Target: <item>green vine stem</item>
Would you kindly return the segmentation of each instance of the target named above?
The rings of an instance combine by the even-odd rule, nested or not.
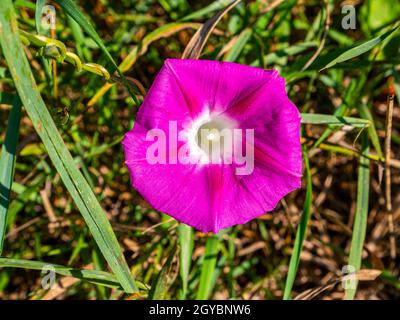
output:
[[[26,45],[35,47],[39,49],[40,54],[46,58],[53,59],[61,63],[65,62],[72,65],[80,72],[84,70],[102,77],[109,83],[116,83],[114,82],[122,83],[121,78],[117,75],[111,75],[105,67],[97,63],[85,62],[82,61],[79,56],[72,52],[68,51],[64,43],[58,40],[49,38],[41,35],[37,35],[29,33],[23,30],[20,30],[21,41]],[[137,79],[126,78],[131,86],[139,91],[142,95],[146,95],[146,91],[141,83]]]

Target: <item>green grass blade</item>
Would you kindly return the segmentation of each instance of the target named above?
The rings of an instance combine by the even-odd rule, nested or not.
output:
[[[297,272],[300,261],[301,252],[303,247],[304,241],[306,237],[308,226],[311,214],[312,204],[312,186],[311,173],[309,163],[308,156],[304,151],[304,159],[306,166],[307,187],[305,200],[304,207],[300,222],[297,229],[295,241],[289,265],[288,274],[286,281],[284,293],[284,300],[290,299],[290,296]]]
[[[177,249],[177,245],[175,243],[173,247],[173,248],[167,260],[163,266],[161,271],[157,276],[152,284],[152,285],[151,289],[149,293],[148,299],[153,300],[160,300],[164,299],[164,298],[169,286],[168,281],[168,277],[173,259],[176,254]]]
[[[10,93],[4,92],[0,92],[0,104],[6,104],[11,105],[13,103],[15,95]]]
[[[370,110],[366,105],[362,104],[361,103],[357,109],[360,115],[365,119],[369,120],[371,125],[368,127],[368,131],[371,142],[376,151],[379,158],[384,159],[383,154],[381,146],[379,141],[379,137],[375,126],[373,117]]]
[[[18,259],[0,258],[0,268],[10,267],[11,268],[22,268],[34,270],[49,270],[50,267],[54,268],[55,273],[64,276],[69,276],[86,281],[96,284],[118,289],[122,289],[117,279],[113,274],[106,272],[98,270],[94,270],[76,269],[68,267],[40,261],[32,261],[30,260]],[[139,287],[145,288],[144,284]]]
[[[349,126],[362,128],[367,127],[371,124],[371,121],[367,119],[354,118],[350,117],[344,117],[333,115],[317,114],[301,113],[301,123],[306,124],[330,125],[335,126],[345,126],[345,125]]]
[[[245,29],[238,37],[237,40],[229,51],[225,54],[224,59],[224,61],[228,61],[232,62],[236,61],[245,46],[251,37],[252,33],[252,30],[248,28],[249,29]]]
[[[206,245],[200,277],[199,288],[197,294],[197,300],[204,300],[209,299],[212,290],[213,284],[213,277],[216,266],[218,251],[219,253],[219,238],[216,234],[207,239]]]
[[[0,255],[2,254],[4,239],[7,228],[7,217],[10,200],[11,187],[13,182],[15,161],[19,132],[19,128],[21,116],[21,102],[18,96],[15,96],[12,107],[10,112],[8,124],[6,132],[5,140],[0,157]]]
[[[360,270],[361,264],[363,247],[366,234],[368,213],[369,201],[370,179],[370,160],[366,157],[369,153],[369,142],[367,133],[362,133],[362,156],[360,159],[360,163],[358,173],[357,198],[357,203],[350,252],[348,264],[353,267],[355,272]],[[355,288],[346,288],[345,295],[346,299],[353,299],[355,296],[357,283],[356,281]]]
[[[221,10],[232,2],[232,0],[219,0],[213,2],[207,6],[184,17],[182,20],[183,21],[195,20],[200,19],[204,17],[210,13]]]
[[[363,42],[363,43],[344,52],[340,54],[329,62],[322,70],[332,67],[339,63],[344,62],[351,59],[361,55],[371,50],[375,47],[380,44],[386,39],[392,35],[399,30],[400,26],[399,24],[398,26],[375,38],[368,41]]]
[[[45,6],[46,2],[46,0],[37,0],[36,2],[35,17],[36,29],[38,34],[42,34],[41,26],[42,16],[43,7]]]
[[[180,276],[182,283],[181,299],[185,299],[187,294],[188,282],[193,250],[194,245],[193,234],[193,228],[185,224],[181,223],[179,226],[179,232],[180,254]]]
[[[0,9],[0,42],[18,93],[35,128],[47,150],[48,154],[64,183],[85,220],[97,244],[108,263],[126,292],[138,292],[135,284],[111,225],[89,185],[77,168],[73,159],[60,135],[54,122],[41,97],[25,54],[20,40],[14,8],[11,0],[3,0]]]
[[[367,77],[361,77],[361,79],[357,79],[352,80],[347,88],[345,93],[343,102],[334,112],[334,116],[338,116],[342,117],[346,115],[349,111],[352,105],[356,104],[359,98],[361,93],[361,89],[364,85]],[[328,139],[331,134],[336,130],[335,126],[329,125],[324,131],[319,138],[315,143],[313,147],[316,148],[327,139]]]
[[[305,51],[311,48],[315,48],[318,44],[314,41],[315,42],[305,42],[294,45],[289,47],[283,48],[274,52],[272,52],[268,54],[264,57],[266,66],[267,65],[269,65],[273,64],[278,63],[280,59],[290,57],[296,55]]]
[[[394,86],[397,98],[398,103],[400,106],[400,74],[396,69],[394,66],[392,70],[392,74],[393,76],[395,81],[394,82]]]
[[[125,77],[118,67],[115,61],[110,53],[107,49],[102,40],[97,33],[95,29],[88,19],[87,19],[78,6],[73,0],[57,0],[56,2],[64,9],[66,13],[74,19],[81,27],[96,43],[104,53],[111,63],[113,67],[117,71],[133,100],[138,105],[139,103],[136,97],[133,93],[130,86],[127,81]]]

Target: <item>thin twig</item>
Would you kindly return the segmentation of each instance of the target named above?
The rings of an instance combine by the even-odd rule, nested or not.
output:
[[[11,230],[6,236],[7,239],[16,235],[21,231],[40,221],[40,217],[35,217],[19,227],[16,228]]]
[[[388,213],[388,222],[390,238],[390,255],[392,259],[396,259],[396,241],[394,231],[394,222],[392,209],[391,192],[391,145],[392,127],[393,115],[394,99],[394,95],[390,95],[388,98],[387,109],[386,125],[385,146],[385,189],[386,205],[386,209]]]

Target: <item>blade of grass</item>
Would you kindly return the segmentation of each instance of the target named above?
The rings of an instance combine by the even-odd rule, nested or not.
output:
[[[206,21],[203,25],[195,34],[191,39],[184,51],[182,55],[182,59],[197,59],[199,58],[203,48],[213,30],[221,19],[226,14],[242,0],[234,0],[222,10],[216,14],[210,19]]]
[[[137,106],[139,103],[137,97],[133,93],[128,82],[123,74],[118,67],[115,61],[110,53],[107,49],[102,40],[97,33],[95,29],[90,22],[85,16],[80,9],[76,3],[72,0],[57,0],[56,2],[63,8],[65,12],[75,20],[81,27],[96,43],[104,53],[111,63],[113,67],[117,71],[129,93]]]
[[[344,52],[340,54],[324,66],[321,70],[327,69],[332,67],[339,63],[344,62],[351,59],[361,55],[371,50],[375,47],[380,44],[386,39],[391,36],[399,30],[400,26],[399,24],[398,26],[373,39],[366,41],[359,45],[349,49]]]
[[[41,26],[42,16],[43,7],[45,6],[46,2],[46,0],[37,0],[36,3],[35,15],[35,19],[37,34],[42,34]]]
[[[371,121],[367,119],[354,118],[350,117],[345,117],[333,115],[317,114],[301,113],[301,123],[306,124],[330,125],[335,126],[345,126],[345,125],[349,126],[362,128],[367,127],[371,124]]]
[[[10,105],[12,104],[14,99],[14,95],[6,92],[0,92],[0,104],[6,104]]]
[[[170,271],[174,256],[176,255],[177,248],[177,244],[174,244],[173,248],[167,260],[163,266],[161,271],[157,276],[152,284],[151,290],[150,290],[149,294],[148,299],[153,300],[160,300],[164,299],[164,298],[169,286],[168,281],[168,275]]]
[[[379,158],[383,159],[383,153],[379,140],[378,133],[377,133],[373,117],[370,110],[366,105],[362,104],[360,104],[357,109],[361,117],[370,121],[370,126],[368,127],[368,131],[371,142],[377,153],[379,157]]]
[[[117,289],[122,290],[121,286],[114,274],[98,270],[75,269],[68,267],[40,261],[34,261],[30,260],[18,259],[0,258],[0,267],[5,268],[5,267],[16,268],[22,268],[34,270],[48,270],[50,267],[53,268],[56,273],[63,276],[69,276],[93,283]],[[145,290],[147,288],[142,284],[138,285]]]
[[[206,242],[206,246],[202,264],[200,277],[199,288],[197,294],[197,300],[204,300],[209,299],[212,290],[213,282],[213,277],[216,265],[218,252],[219,252],[219,237],[215,235],[209,236]]]
[[[170,23],[160,27],[153,31],[144,37],[140,44],[134,47],[121,63],[119,67],[122,72],[125,72],[132,68],[132,67],[136,62],[139,57],[146,53],[150,45],[154,42],[160,39],[168,37],[178,32],[187,28],[192,28],[196,29],[200,28],[201,24],[197,23]],[[108,90],[112,88],[114,84],[110,83],[107,83],[101,87],[88,103],[88,107],[94,105],[101,97],[105,95]]]
[[[343,102],[335,111],[333,116],[338,116],[342,117],[346,115],[351,107],[359,98],[361,89],[365,82],[366,77],[361,77],[361,79],[353,79],[350,83],[346,90],[344,97]],[[324,142],[335,130],[335,126],[329,125],[321,135],[319,139],[314,143],[314,149]]]
[[[5,234],[7,229],[7,217],[10,200],[11,188],[14,176],[14,169],[18,139],[21,114],[21,102],[18,96],[15,96],[9,116],[4,145],[3,145],[0,158],[0,257],[2,253]]]
[[[370,161],[366,156],[369,152],[369,146],[368,133],[364,132],[362,135],[362,157],[360,157],[360,162],[358,172],[357,198],[357,202],[354,225],[353,229],[350,252],[348,264],[353,267],[356,273],[361,268],[362,252],[366,233],[368,213],[369,201],[370,170]],[[345,298],[351,300],[355,297],[357,285],[356,279],[354,287],[346,288],[345,294]]]
[[[226,61],[234,62],[239,56],[245,46],[251,37],[253,31],[249,28],[247,28],[240,34],[230,50],[226,53],[223,60]]]
[[[307,186],[304,207],[300,222],[297,228],[296,236],[292,254],[291,257],[288,270],[288,273],[285,286],[283,299],[286,300],[290,299],[292,289],[296,276],[300,260],[301,253],[303,246],[304,241],[306,237],[308,226],[311,214],[312,204],[312,186],[311,173],[309,164],[308,155],[304,150],[303,152],[303,156],[306,167]]]
[[[193,237],[193,228],[185,224],[181,223],[178,230],[179,234],[180,252],[180,275],[182,283],[182,289],[180,299],[186,299],[188,284],[189,275],[191,263],[194,244]]]
[[[85,220],[97,244],[125,291],[129,293],[137,292],[137,289],[116,237],[108,220],[93,192],[79,170],[77,168],[72,157],[59,133],[55,124],[41,97],[28,62],[23,50],[18,30],[17,21],[13,5],[11,0],[3,0],[0,9],[0,43],[20,97],[36,130],[43,142],[54,165]]]
[[[213,2],[209,5],[182,18],[182,21],[186,21],[200,19],[212,12],[223,9],[226,6],[231,3],[232,0],[219,0]]]

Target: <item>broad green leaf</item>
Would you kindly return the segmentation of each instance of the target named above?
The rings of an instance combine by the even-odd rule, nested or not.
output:
[[[368,133],[362,133],[362,154],[360,158],[360,162],[358,172],[357,197],[357,203],[354,223],[351,244],[350,253],[348,263],[350,272],[356,272],[360,270],[361,264],[363,247],[366,234],[369,205],[370,177],[370,161],[368,157],[369,151],[369,146]],[[345,289],[345,297],[350,300],[355,298],[357,283],[355,279],[355,289],[352,285]]]
[[[0,158],[0,255],[2,254],[4,239],[7,228],[7,219],[10,200],[11,188],[13,182],[15,161],[19,132],[19,128],[21,116],[21,102],[18,96],[15,96],[9,117],[4,144],[2,147]]]
[[[216,267],[217,257],[219,250],[219,238],[216,234],[208,237],[206,244],[205,252],[203,258],[203,263],[202,263],[199,287],[197,294],[197,300],[204,300],[209,299],[214,284],[213,279],[214,272]]]
[[[330,125],[335,126],[345,126],[360,127],[362,128],[367,127],[371,124],[370,120],[357,118],[336,116],[334,115],[317,114],[301,113],[301,123],[306,124]]]
[[[307,234],[308,226],[311,214],[312,204],[312,178],[309,163],[308,156],[306,152],[304,152],[304,159],[306,167],[307,186],[304,206],[303,211],[300,222],[297,228],[296,236],[290,261],[288,271],[284,292],[284,300],[290,299],[292,289],[296,276],[298,268],[300,262],[300,258],[305,238]]]
[[[89,185],[77,168],[72,157],[59,133],[55,124],[41,97],[21,43],[17,25],[17,20],[11,0],[3,0],[0,9],[0,43],[10,71],[22,102],[38,134],[42,140],[53,163],[65,185],[85,220],[96,242],[109,265],[115,274],[124,290],[129,293],[138,291],[122,253],[116,237],[106,216]]]

